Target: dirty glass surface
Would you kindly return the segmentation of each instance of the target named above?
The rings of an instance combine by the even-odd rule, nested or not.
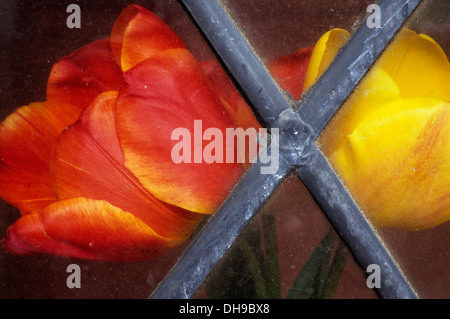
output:
[[[449,298],[448,266],[450,258],[450,225],[448,221],[450,209],[449,167],[447,163],[450,153],[449,138],[450,127],[449,114],[449,100],[450,67],[448,62],[449,48],[448,34],[450,6],[447,1],[424,1],[410,18],[390,45],[331,121],[318,140],[319,145],[352,195],[398,263],[406,278],[421,298]]]
[[[30,4],[20,1],[0,5],[2,18],[1,31],[8,45],[1,48],[1,92],[4,102],[0,110],[2,120],[16,108],[45,98],[45,84],[52,66],[57,60],[90,42],[109,36],[115,19],[127,3],[137,3],[157,13],[175,30],[198,59],[203,60],[212,59],[213,55],[181,6],[175,1],[160,1],[111,2],[107,9],[98,1],[78,3],[82,10],[82,29],[68,29],[66,23],[68,3],[51,1]],[[249,237],[244,237],[255,249],[257,258],[268,261],[271,266],[278,263],[280,278],[279,282],[268,276],[263,286],[255,284],[254,277],[259,271],[254,262],[246,269],[245,282],[241,283],[246,296],[275,293],[282,298],[288,296],[299,270],[324,239],[324,243],[333,249],[319,250],[321,257],[328,256],[337,262],[331,277],[335,278],[339,274],[340,281],[319,281],[320,292],[310,288],[293,291],[331,297],[327,289],[335,283],[333,298],[377,298],[374,290],[368,288],[364,272],[353,260],[344,246],[338,244],[339,240],[298,178],[289,178],[248,229]],[[1,297],[16,298],[146,298],[175,263],[189,241],[156,259],[131,263],[99,262],[57,257],[52,255],[16,256],[1,250],[0,255],[0,283]],[[320,1],[312,8],[307,8],[303,1],[229,1],[222,1],[265,63],[279,57],[294,52],[300,48],[313,45],[323,33],[334,27],[344,28],[352,32],[361,21],[370,2],[350,1]],[[381,227],[377,230],[421,296],[446,296],[448,283],[439,281],[445,271],[448,258],[448,228],[445,223],[429,231],[413,232]],[[438,4],[411,20],[411,29],[433,35],[448,54],[446,15],[439,14],[449,7],[443,2],[432,1]],[[213,274],[195,297],[226,297],[236,293],[227,287],[218,287]],[[272,225],[268,232],[274,231],[273,220],[284,232],[280,235],[277,250],[280,258],[265,258],[274,252],[268,241],[264,241],[261,254],[261,231]],[[7,227],[19,218],[20,212],[1,201],[0,232],[5,235]],[[68,288],[69,265],[78,264],[82,273],[82,289]],[[227,263],[240,257],[237,263],[243,264],[242,256],[232,250],[216,270],[218,275],[229,272],[239,275],[232,266],[227,269]],[[247,259],[255,257],[248,249],[249,243],[238,242]],[[342,255],[347,255],[342,274],[338,271]],[[416,247],[428,242],[433,244],[424,248],[418,256]],[[297,15],[303,16],[306,26],[296,20]],[[434,273],[433,280],[427,281],[430,271]],[[290,233],[297,239],[283,238]],[[431,261],[424,267],[423,260]],[[327,283],[325,291],[323,283]]]
[[[311,51],[322,36],[332,29],[342,29],[350,32],[339,40],[344,44],[349,36],[359,27],[367,13],[368,6],[376,2],[367,0],[361,1],[345,1],[337,0],[329,1],[325,0],[315,1],[313,5],[308,1],[285,0],[281,1],[266,0],[259,1],[222,0],[224,7],[247,39],[261,60],[268,68],[272,75],[283,88],[294,87],[289,93],[294,100],[299,100],[304,85],[308,87],[315,81],[304,83],[301,75],[307,71],[307,62],[303,62],[310,58]],[[286,68],[296,68],[295,73],[286,74]]]
[[[365,273],[355,261],[345,244],[341,240],[311,195],[297,176],[291,175],[279,186],[210,275],[193,298],[260,298],[297,299],[320,298],[350,299],[354,298],[365,299],[379,298],[377,293],[367,285]]]

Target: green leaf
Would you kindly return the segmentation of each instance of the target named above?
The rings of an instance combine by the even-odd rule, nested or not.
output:
[[[263,272],[257,257],[252,248],[244,238],[242,238],[239,244],[240,251],[246,260],[248,269],[253,279],[254,287],[256,292],[257,298],[261,299],[265,299],[269,297],[267,292],[266,281],[264,278]]]
[[[325,284],[320,294],[320,298],[325,299],[330,299],[334,296],[341,277],[349,252],[347,248],[343,242],[339,240],[339,244],[335,254],[326,279]]]
[[[279,270],[278,253],[276,231],[275,219],[273,215],[265,215],[262,219],[263,223],[264,235],[267,256],[266,263],[266,272],[265,270],[266,278],[266,284],[268,291],[268,297],[275,299],[281,299],[280,271]]]
[[[319,298],[323,286],[326,278],[331,255],[333,249],[335,238],[334,232],[330,231],[324,238],[309,258],[299,273],[286,297],[288,299],[304,299]]]

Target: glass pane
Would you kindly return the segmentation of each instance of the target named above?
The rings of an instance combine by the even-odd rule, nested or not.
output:
[[[145,1],[144,7],[130,6],[134,1],[109,1],[107,8],[103,1],[78,1],[73,6],[66,2],[48,0],[33,4],[23,1],[6,1],[0,5],[1,24],[0,35],[4,43],[1,47],[0,91],[2,95],[0,135],[0,237],[4,238],[0,252],[0,297],[19,298],[59,297],[146,298],[182,253],[192,233],[218,207],[248,166],[233,157],[230,163],[220,163],[220,143],[226,128],[260,128],[251,110],[233,86],[181,5],[175,1]],[[224,156],[233,150],[239,156],[241,150],[236,144],[223,149]],[[77,278],[81,279],[81,289],[75,286]],[[191,132],[197,139],[190,143]],[[209,136],[202,134],[211,127]]]
[[[289,93],[294,100],[298,100],[302,92],[311,86],[315,77],[308,71],[308,65],[311,55],[315,56],[314,60],[321,65],[321,73],[331,61],[335,55],[322,59],[320,56],[320,47],[328,42],[330,46],[336,46],[335,42],[341,44],[345,42],[353,31],[357,28],[367,13],[367,7],[375,2],[369,0],[359,1],[323,0],[311,2],[306,0],[285,0],[281,1],[267,0],[252,0],[248,1],[232,0],[222,0],[223,4],[241,29],[260,58],[267,64],[268,68],[281,87]],[[313,54],[313,47],[320,42],[318,49]]]
[[[195,298],[378,298],[376,292],[367,286],[364,273],[339,238],[301,181],[294,175],[285,180],[247,227],[196,294]]]
[[[450,186],[449,182],[450,126],[450,66],[448,60],[449,47],[448,30],[449,2],[437,1],[424,1],[370,71],[343,105],[341,109],[329,124],[319,139],[320,147],[370,221],[375,227],[420,297],[427,298],[448,298],[450,294],[450,279],[448,268],[450,257],[450,223]]]

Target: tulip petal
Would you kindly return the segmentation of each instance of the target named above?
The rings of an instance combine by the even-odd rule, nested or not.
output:
[[[257,128],[261,127],[250,107],[239,93],[223,69],[218,62],[214,60],[199,62],[212,85],[214,90],[220,99],[231,120],[233,120],[234,127],[240,127],[244,129],[251,128]]]
[[[402,97],[406,98],[426,96],[439,98],[443,100],[450,101],[450,65],[446,55],[442,49],[434,40],[423,34],[419,35],[409,29],[404,29],[398,35],[379,60],[378,65],[386,71],[393,79],[398,86]]]
[[[155,55],[127,72],[125,76],[127,83],[118,98],[117,107],[117,127],[120,141],[125,158],[125,165],[134,173],[145,188],[162,201],[199,213],[212,213],[226,197],[243,172],[242,164],[234,163],[201,163],[202,151],[196,153],[194,149],[205,146],[207,142],[201,140],[203,132],[199,132],[200,140],[195,137],[194,120],[201,120],[203,129],[212,128],[219,130],[224,139],[226,127],[233,128],[233,123],[213,89],[205,74],[195,59],[187,50],[182,49],[166,50],[161,54]],[[172,133],[177,129],[187,129],[193,141],[188,141],[188,145],[192,150],[192,154],[200,155],[200,163],[195,163],[195,159],[190,163],[175,163],[172,157],[172,149],[178,142],[172,140]]]
[[[310,47],[308,48],[303,48],[294,53],[274,60],[269,63],[268,67],[272,75],[281,87],[281,88],[289,93],[294,100],[299,100],[303,91],[306,73],[314,47]]]
[[[162,20],[157,16],[143,7],[133,4],[125,8],[114,24],[111,35],[111,43],[114,56],[117,62],[121,67],[123,71],[127,70],[151,56],[164,50],[176,48],[185,48],[184,44],[175,32]]]
[[[0,195],[12,205],[19,208],[23,214],[47,205],[56,199],[51,180],[49,165],[53,146],[58,136],[68,124],[76,120],[79,115],[69,112],[65,112],[66,105],[56,104],[48,103],[35,103],[21,107],[3,121],[0,125]]]
[[[83,197],[106,201],[123,210],[131,213],[144,222],[160,235],[173,238],[185,238],[195,227],[203,216],[193,213],[162,203],[146,190],[142,186],[136,178],[123,164],[123,157],[116,134],[115,113],[116,92],[108,92],[101,95],[83,112],[78,122],[62,133],[55,146],[54,155],[51,165],[54,185],[59,199],[67,199],[75,197]]]
[[[136,261],[154,257],[180,242],[179,241],[162,237],[154,232],[153,229],[133,215],[106,202],[83,198],[73,198],[54,203],[42,209],[33,212],[21,218],[7,230],[7,235],[1,244],[9,251],[18,254],[43,253],[50,253],[73,258],[78,258],[111,261]]]
[[[246,130],[250,128],[253,128],[259,131],[261,127],[252,110],[239,93],[223,69],[217,61],[213,60],[209,61],[204,61],[200,63],[212,86],[233,123],[233,127],[238,127]],[[256,155],[255,151],[252,156],[253,151],[247,145],[243,145],[237,152],[242,152],[247,160],[243,165],[244,171],[250,166]]]
[[[120,164],[124,164],[124,158],[118,141],[115,120],[115,105],[118,93],[117,91],[110,91],[100,94],[91,104],[91,105],[82,112],[76,125],[87,131],[91,137],[95,139],[95,142],[105,150],[105,153],[109,154],[112,158]]]
[[[328,67],[334,59],[340,49],[345,43],[350,36],[350,34],[346,30],[335,28],[325,33],[319,40],[316,44],[312,53],[306,74],[304,84],[303,91],[305,91],[311,87],[314,83],[323,73]]]
[[[116,90],[122,85],[123,81],[122,72],[115,60],[112,53],[109,39],[105,39],[90,44],[83,47],[67,57],[63,58],[53,66],[47,85],[47,100],[52,102],[70,104],[78,114],[84,109],[102,92]]]
[[[373,112],[358,125],[354,132],[347,137],[347,143],[332,154],[328,154],[331,162],[363,210],[371,217],[371,221],[380,226],[392,226],[412,230],[418,230],[430,228],[450,219],[450,162],[446,160],[450,151],[450,104],[441,100],[430,98],[403,99],[399,98],[384,105]]]
[[[381,68],[374,66],[362,80],[355,90],[330,122],[320,137],[320,144],[323,150],[327,154],[331,154],[341,147],[345,143],[347,142],[347,138],[363,120],[388,102],[399,98],[400,94],[398,87],[389,75]]]

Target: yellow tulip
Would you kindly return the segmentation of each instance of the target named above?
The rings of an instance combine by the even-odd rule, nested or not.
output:
[[[344,104],[320,137],[319,142],[322,150],[362,210],[375,225],[403,228],[409,230],[421,230],[434,227],[450,219],[450,65],[445,54],[438,44],[428,36],[406,29],[401,31]],[[320,39],[326,44],[317,47],[321,50],[315,59],[311,58],[306,77],[316,78],[322,73],[323,64],[328,65],[332,59],[329,52],[334,56],[342,42],[336,42],[347,34],[345,30],[333,30]]]

